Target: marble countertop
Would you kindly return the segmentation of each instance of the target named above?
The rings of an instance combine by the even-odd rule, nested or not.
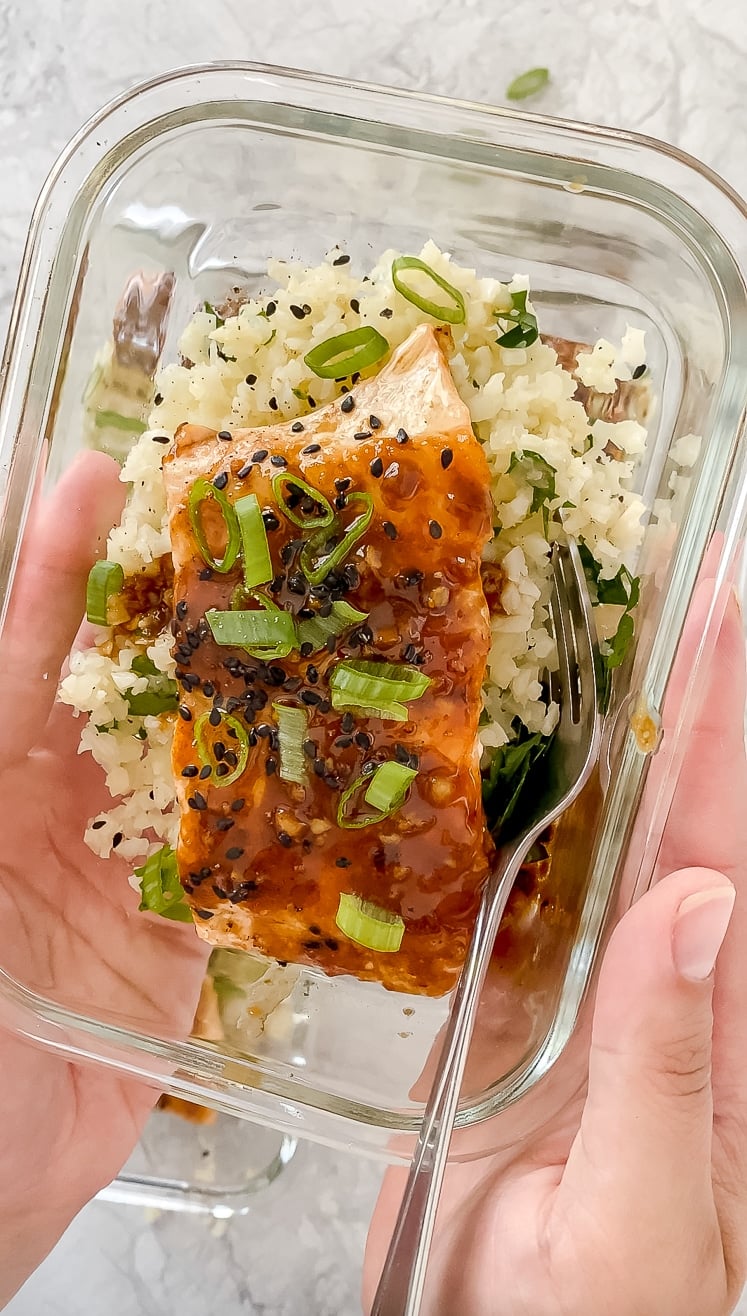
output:
[[[531,66],[549,65],[552,83],[528,108],[623,127],[666,138],[705,160],[742,193],[747,192],[747,25],[742,0],[580,0],[571,5],[532,0],[511,7],[488,0],[339,0],[202,1],[192,0],[43,0],[36,6],[0,0],[0,335],[5,330],[27,225],[36,195],[58,151],[85,118],[122,89],[171,67],[214,59],[252,59],[499,103],[511,78]],[[375,1165],[323,1148],[305,1146],[290,1169],[259,1197],[246,1216],[227,1221],[96,1202],[84,1211],[53,1254],[7,1309],[12,1316],[170,1316],[202,1316],[206,1311],[234,1316],[356,1316],[364,1236],[381,1173]]]

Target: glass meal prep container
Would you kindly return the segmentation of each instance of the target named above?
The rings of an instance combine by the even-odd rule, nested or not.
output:
[[[431,236],[459,262],[497,278],[528,274],[542,333],[590,344],[602,336],[618,342],[628,325],[645,329],[651,396],[648,447],[635,479],[648,507],[665,500],[671,524],[652,517],[637,566],[643,581],[635,650],[616,675],[599,770],[578,811],[560,823],[551,878],[564,915],[554,923],[530,922],[512,959],[496,960],[478,1025],[475,1057],[465,1080],[452,1155],[476,1156],[532,1128],[548,1091],[561,1095],[579,1076],[567,1059],[608,928],[650,881],[685,742],[738,559],[745,518],[745,396],[747,392],[747,300],[735,251],[745,244],[747,225],[740,201],[713,175],[668,147],[625,134],[249,64],[187,69],[150,82],[117,100],[86,126],[59,160],[37,205],[25,254],[4,359],[0,425],[0,618],[6,616],[33,488],[41,466],[50,488],[86,442],[92,371],[112,333],[112,319],[133,276],[168,292],[155,338],[143,318],[143,359],[175,360],[180,332],[199,303],[220,304],[236,287],[264,291],[268,257],[316,263],[337,243],[361,272],[387,247],[417,252]],[[277,1129],[390,1158],[407,1156],[423,1110],[425,1066],[450,1000],[402,996],[347,978],[301,970],[285,1004],[286,1026],[264,1029],[249,1042],[166,1035],[146,1013],[126,1017],[81,996],[75,981],[47,975],[43,984],[0,961],[2,1016],[22,1033],[64,1055],[142,1077],[158,1088]],[[707,549],[706,574],[714,583],[685,701],[665,733],[661,717],[672,662]],[[688,477],[674,480],[673,444],[688,433],[702,436],[700,455]],[[132,938],[152,936],[149,920],[132,918]],[[41,920],[34,935],[53,936]]]

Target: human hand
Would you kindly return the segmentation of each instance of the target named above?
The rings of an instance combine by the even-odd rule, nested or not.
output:
[[[625,915],[608,944],[597,989],[587,1087],[534,1136],[507,1152],[450,1167],[446,1177],[423,1308],[423,1316],[726,1316],[738,1301],[747,1268],[747,893],[747,785],[742,718],[745,697],[744,638],[738,607],[732,598],[727,607],[703,707],[691,738],[658,863],[664,878]],[[365,1286],[370,1304],[407,1174],[397,1169],[388,1173],[369,1234]],[[715,977],[712,970],[723,939]]]
[[[49,999],[75,1004],[81,1015],[94,1013],[180,1037],[189,1033],[208,952],[189,927],[138,913],[138,897],[127,883],[128,866],[119,859],[100,860],[82,843],[85,825],[108,801],[101,771],[89,756],[77,754],[81,725],[69,708],[55,702],[58,678],[85,611],[85,583],[91,563],[102,554],[107,532],[120,515],[124,492],[114,461],[89,452],[75,462],[49,499],[38,499],[19,568],[0,653],[0,797],[3,818],[0,858],[0,968]],[[157,1094],[148,1086],[100,1069],[78,1067],[9,1033],[0,1034],[3,1078],[0,1094],[0,1307],[49,1250],[82,1205],[117,1173],[135,1144]]]

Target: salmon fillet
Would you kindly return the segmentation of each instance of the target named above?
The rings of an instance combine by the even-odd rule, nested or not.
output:
[[[454,987],[464,958],[493,848],[483,821],[477,733],[490,630],[480,570],[482,549],[493,534],[488,466],[433,329],[421,325],[393,355],[379,375],[298,422],[220,434],[194,425],[181,425],[164,463],[174,568],[174,649],[183,696],[172,751],[181,822],[176,862],[201,935],[212,944],[255,949],[270,957],[375,981],[401,992],[440,995]],[[274,580],[261,587],[269,599],[299,621],[341,599],[368,616],[311,654],[298,649],[269,662],[215,641],[206,613],[228,610],[243,579],[241,559],[225,574],[207,567],[189,515],[189,495],[198,478],[212,482],[232,504],[249,493],[256,494],[267,534]],[[298,563],[309,533],[292,522],[278,503],[271,480],[280,470],[301,478],[334,506],[343,534],[369,495],[373,513],[369,526],[325,581],[311,589]],[[392,721],[360,707],[345,712],[332,707],[330,681],[340,663],[349,659],[402,666],[431,679],[426,692],[406,705],[406,720]],[[403,803],[389,815],[356,827],[341,825],[339,811],[344,790],[385,759],[418,768]],[[374,952],[345,936],[335,923],[341,893],[351,893],[404,919],[400,949]],[[276,705],[301,708],[308,719],[304,735],[305,784],[283,780]],[[212,495],[201,505],[202,533],[219,564],[226,548],[225,523]],[[213,708],[215,754],[231,784],[206,774],[194,732]],[[241,745],[229,716],[246,729],[249,757],[239,776]],[[315,510],[307,497],[296,511]]]

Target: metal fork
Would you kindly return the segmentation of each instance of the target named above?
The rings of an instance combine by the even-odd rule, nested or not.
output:
[[[552,621],[560,667],[550,678],[550,692],[561,708],[558,726],[543,763],[542,784],[529,817],[518,834],[501,844],[494,868],[485,887],[468,954],[457,987],[438,1066],[425,1112],[405,1191],[372,1308],[372,1316],[418,1316],[441,1189],[460,1092],[481,993],[497,932],[510,894],[524,859],[546,827],[576,799],[589,776],[599,752],[600,722],[596,692],[591,605],[579,553],[573,541],[556,544],[553,553]]]

